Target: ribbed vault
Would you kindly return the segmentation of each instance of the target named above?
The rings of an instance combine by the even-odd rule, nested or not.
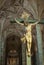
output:
[[[26,11],[29,14],[30,11],[32,15],[34,16],[35,19],[37,18],[38,19],[38,18],[41,18],[42,13],[44,9],[44,0],[18,0],[16,1],[16,0],[10,0],[8,1],[8,0],[3,0],[4,1],[0,0],[0,7],[1,9],[0,10],[4,11],[6,14],[5,15],[8,15],[7,11],[9,11],[9,14],[10,12],[15,13],[13,14],[13,17],[15,16],[15,17],[19,17],[22,14],[23,11]],[[0,14],[2,14],[2,12],[0,12]],[[16,14],[14,15],[14,14]],[[18,16],[18,15],[20,15]],[[4,4],[3,4],[4,3]],[[2,4],[3,4],[3,5]],[[8,4],[8,5],[7,5]],[[16,16],[15,15],[16,15]]]

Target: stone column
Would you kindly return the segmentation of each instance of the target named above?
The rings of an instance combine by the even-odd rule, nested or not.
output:
[[[4,18],[0,19],[1,23],[0,24],[0,65],[4,65],[4,62],[5,58],[4,56],[5,52],[4,54],[5,50],[4,41],[4,37],[2,35],[3,26],[5,19],[6,18],[2,19]]]
[[[36,26],[37,38],[37,49],[36,58],[37,62],[36,60],[37,64],[38,65],[43,65],[43,53],[42,42],[42,38],[40,26],[38,23]]]

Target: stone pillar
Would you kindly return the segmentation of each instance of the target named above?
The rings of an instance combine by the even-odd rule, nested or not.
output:
[[[0,65],[1,65],[1,54],[2,56],[1,47],[2,47],[1,40],[1,34],[0,37]]]
[[[43,65],[43,53],[42,42],[42,38],[41,34],[40,25],[38,23],[36,26],[37,38],[37,49],[36,58],[37,62],[36,60],[37,64],[38,65]]]
[[[0,60],[0,62],[1,60],[0,65],[5,65],[5,44],[6,46],[5,41],[5,37],[2,36],[1,37],[0,42],[1,40],[0,45],[0,58],[1,56]],[[3,35],[5,36],[7,34]]]
[[[1,65],[5,65],[5,47],[3,39],[1,42],[2,46],[1,44]]]
[[[1,20],[0,18],[1,23],[0,24],[0,65],[6,65],[4,63],[5,59],[4,54],[5,56],[5,49],[4,38],[2,35],[3,26],[5,19],[6,18],[2,18]],[[4,32],[3,33],[4,35]]]
[[[2,38],[0,34],[0,65],[4,65],[4,63],[3,63],[5,58],[4,57],[4,43]]]
[[[1,22],[0,24],[0,65],[1,65]]]

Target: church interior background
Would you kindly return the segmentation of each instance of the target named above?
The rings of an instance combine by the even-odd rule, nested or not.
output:
[[[0,0],[0,65],[44,65],[44,0]]]

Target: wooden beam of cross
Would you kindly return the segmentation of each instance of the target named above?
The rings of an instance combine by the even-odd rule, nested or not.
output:
[[[28,19],[27,22],[31,24],[32,23],[33,24],[37,21],[39,20],[33,19]],[[24,23],[24,20],[20,18],[17,18],[16,20],[20,23]],[[44,24],[44,18],[40,20],[38,24]],[[9,22],[14,23],[15,23],[15,19],[12,20]]]

